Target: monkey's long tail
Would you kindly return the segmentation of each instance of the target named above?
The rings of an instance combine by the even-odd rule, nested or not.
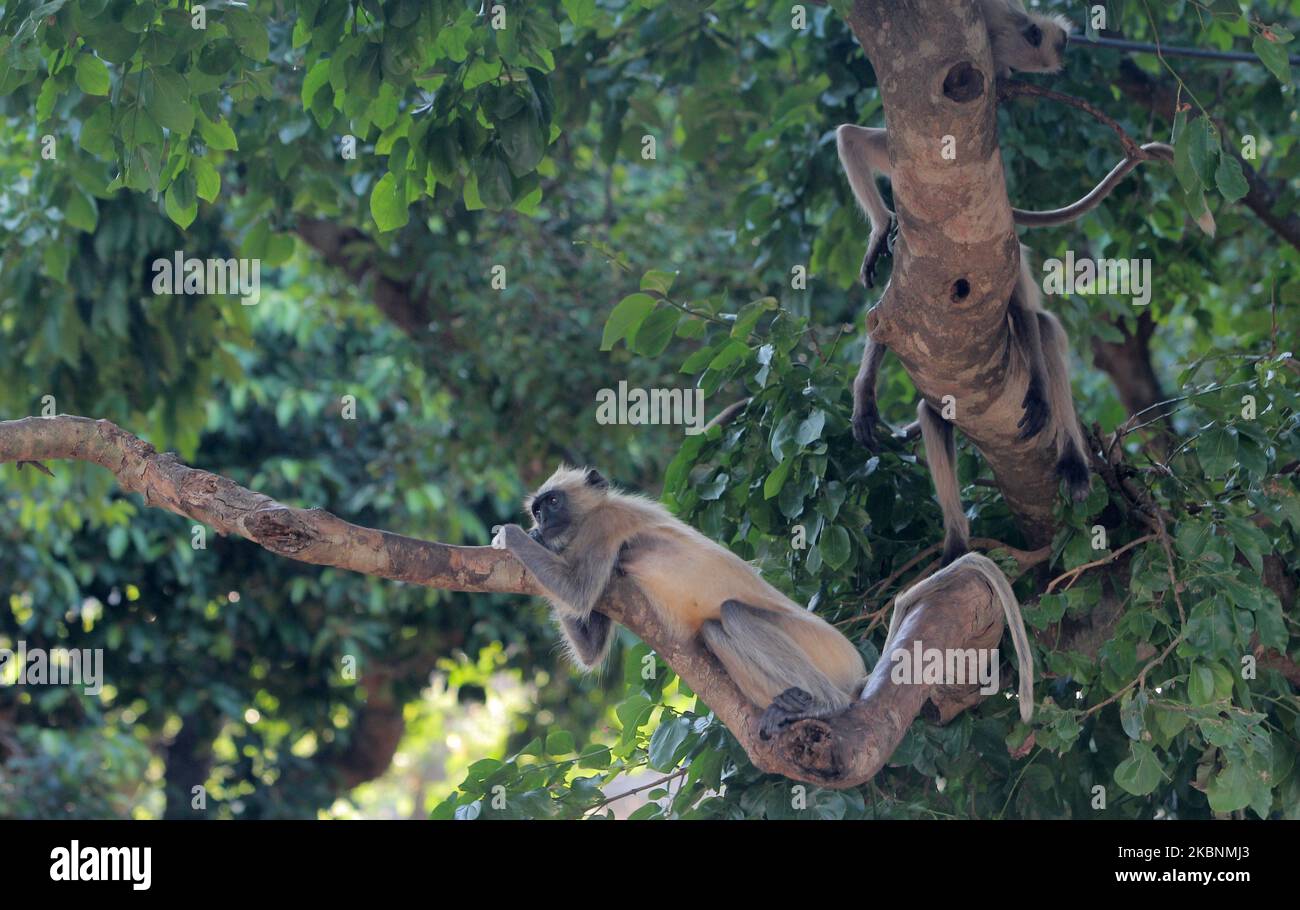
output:
[[[1017,599],[1006,577],[992,560],[978,553],[967,553],[932,576],[918,583],[897,597],[882,655],[887,655],[900,625],[907,612],[925,591],[944,580],[949,579],[962,567],[967,566],[979,573],[991,587],[1001,604],[1018,658],[1019,688],[1019,713],[1024,722],[1029,722],[1032,716],[1034,704],[1033,686],[1034,670],[1033,656]]]
[[[1094,209],[1107,197],[1124,177],[1146,159],[1138,158],[1125,158],[1118,163],[1097,186],[1075,202],[1065,207],[1044,211],[1031,211],[1012,208],[1015,224],[1031,227],[1055,226],[1073,221]],[[1173,162],[1174,149],[1166,143],[1151,142],[1141,146],[1142,150],[1156,159],[1168,162]],[[1200,228],[1212,238],[1215,234],[1216,226],[1212,215],[1207,208],[1196,220]]]

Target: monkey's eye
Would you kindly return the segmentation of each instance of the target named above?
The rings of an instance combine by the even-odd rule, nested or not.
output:
[[[1032,47],[1039,47],[1042,40],[1042,30],[1036,25],[1030,25],[1023,33],[1026,40]]]

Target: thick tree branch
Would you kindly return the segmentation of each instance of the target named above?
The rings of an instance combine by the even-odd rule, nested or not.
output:
[[[187,466],[107,421],[62,415],[0,422],[0,462],[70,459],[94,463],[111,471],[123,489],[143,496],[145,503],[211,526],[222,534],[240,536],[283,557],[431,587],[458,591],[539,594],[537,583],[508,552],[485,547],[448,546],[354,525],[324,510],[289,507],[221,476]],[[669,634],[632,581],[620,577],[611,582],[597,609],[629,628],[658,653],[736,736],[757,768],[830,787],[853,787],[871,778],[891,755],[913,718],[929,700],[942,720],[948,720],[980,698],[971,687],[954,688],[923,684],[894,685],[889,679],[890,662],[879,661],[860,700],[835,718],[797,722],[771,741],[758,736],[759,709],[747,701],[714,658],[695,639],[681,640]],[[1002,631],[1002,613],[991,589],[972,572],[918,603],[902,625],[897,647],[910,651],[915,640],[930,648],[996,647]],[[361,780],[375,762],[361,755],[354,772]]]
[[[1154,368],[1150,344],[1155,328],[1155,322],[1148,308],[1136,317],[1136,331],[1130,329],[1127,320],[1117,317],[1107,321],[1124,336],[1122,342],[1111,342],[1094,335],[1091,340],[1094,365],[1108,375],[1130,417],[1145,413],[1153,421],[1165,414],[1168,408],[1163,406],[1166,396]],[[1172,427],[1166,419],[1157,423],[1152,433],[1152,440],[1162,452],[1169,450],[1173,439]]]
[[[296,233],[310,246],[318,252],[327,264],[340,270],[359,286],[371,279],[371,296],[379,311],[407,334],[415,338],[427,335],[433,315],[427,299],[416,292],[410,283],[395,280],[386,276],[374,266],[374,240],[357,229],[341,226],[333,221],[304,217],[298,219]]]

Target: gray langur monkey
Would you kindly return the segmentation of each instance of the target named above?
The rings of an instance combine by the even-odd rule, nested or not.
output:
[[[493,547],[510,551],[539,582],[552,606],[573,657],[586,669],[601,662],[610,644],[611,620],[593,608],[616,571],[633,580],[670,633],[682,640],[698,635],[746,697],[763,711],[759,732],[765,739],[797,719],[826,716],[851,705],[866,678],[864,662],[856,647],[829,623],[795,603],[761,578],[754,567],[670,514],[658,502],[616,490],[595,470],[562,467],[525,501],[535,524],[530,533],[511,523],[494,529]]]
[[[1028,250],[1021,245],[1019,276],[1008,306],[1014,350],[1027,359],[1031,377],[1035,371],[1045,375],[1051,413],[1050,426],[1057,455],[1055,474],[1066,482],[1070,497],[1076,501],[1086,499],[1090,486],[1084,438],[1073,404],[1068,368],[1069,352],[1067,336],[1056,317],[1042,308],[1040,292],[1028,266]],[[942,512],[945,534],[943,561],[946,565],[969,551],[969,524],[961,504],[953,427],[932,404],[922,398],[917,413],[927,460]]]
[[[1060,71],[1072,23],[1063,17],[1027,12],[1020,0],[979,0],[998,76],[1006,77],[1013,71],[1053,73]],[[873,287],[877,260],[883,255],[889,255],[898,226],[874,181],[874,173],[891,174],[886,130],[846,124],[837,129],[837,151],[855,197],[870,221],[871,230],[859,277],[865,287]],[[1050,376],[1045,368],[1051,362],[1053,352],[1042,353],[1038,340],[1039,332],[1030,321],[1022,323],[1029,348],[1030,379],[1022,405],[1026,414],[1019,423],[1021,440],[1038,435],[1053,417],[1053,402],[1064,399],[1069,389],[1050,388]],[[878,372],[887,347],[868,337],[859,371],[854,382],[853,434],[859,443],[870,450],[878,448],[874,429],[879,420],[875,394]],[[1093,189],[1070,205],[1049,211],[1031,211],[1012,208],[1013,219],[1017,225],[1032,227],[1056,226],[1074,221],[1097,207],[1144,158],[1124,158]],[[1151,158],[1173,162],[1173,147],[1163,143],[1147,143],[1140,148]],[[1208,208],[1196,220],[1203,231],[1213,237],[1216,227]],[[1059,322],[1054,321],[1055,334],[1064,337]],[[1057,422],[1072,424],[1072,417]],[[1013,314],[1018,309],[1012,299]]]

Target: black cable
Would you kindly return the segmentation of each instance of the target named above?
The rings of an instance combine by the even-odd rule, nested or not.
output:
[[[1159,49],[1160,54],[1168,56],[1179,56],[1240,62],[1262,63],[1254,53],[1208,50],[1189,47],[1161,45]],[[1154,44],[1120,39],[1100,37],[1070,36],[1069,44],[1082,44],[1115,49],[1156,54],[1158,49]],[[1288,58],[1293,65],[1300,65],[1300,56],[1293,55]]]

